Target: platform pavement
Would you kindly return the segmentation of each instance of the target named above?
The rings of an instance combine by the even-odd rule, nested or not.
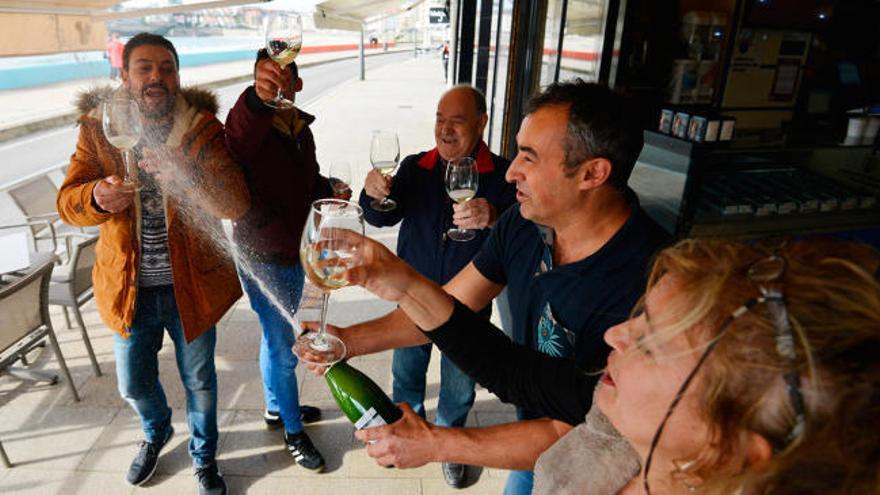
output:
[[[27,384],[5,375],[0,377],[0,439],[15,466],[10,469],[0,467],[0,492],[13,494],[110,494],[141,493],[164,494],[196,493],[186,446],[189,436],[184,417],[184,395],[174,362],[173,347],[167,342],[160,354],[160,373],[171,405],[176,433],[162,455],[156,476],[144,487],[133,488],[122,480],[142,435],[135,415],[118,395],[110,332],[99,319],[93,302],[84,306],[84,316],[104,377],[94,377],[77,330],[67,330],[58,311],[53,316],[61,347],[83,400],[74,403],[63,383],[53,386]],[[282,493],[372,495],[501,494],[507,471],[492,469],[483,470],[477,483],[464,490],[453,490],[444,483],[439,463],[412,469],[386,469],[376,465],[353,435],[353,428],[337,408],[323,380],[298,370],[301,401],[322,407],[325,419],[306,428],[327,461],[327,474],[315,475],[295,465],[284,450],[279,431],[265,431],[261,415],[263,405],[258,363],[259,326],[246,300],[240,300],[218,325],[217,359],[220,427],[219,462],[233,493],[274,494]],[[432,128],[436,101],[445,88],[437,58],[415,59],[379,68],[365,81],[350,80],[306,108],[318,116],[314,129],[322,168],[336,159],[352,163],[354,191],[359,191],[368,168],[370,129],[397,129],[403,155],[433,146]],[[344,288],[332,294],[329,321],[344,325],[383,314],[393,307],[357,288]],[[472,425],[488,425],[515,420],[513,409],[481,388],[468,421]],[[352,364],[369,374],[390,394],[390,352],[353,359]],[[433,416],[439,384],[439,365],[435,355],[428,375],[429,418]],[[51,352],[43,350],[32,355],[36,369],[58,370]],[[396,241],[395,229],[368,229],[368,234],[393,246]],[[314,318],[316,297],[305,299],[304,317]]]
[[[77,94],[92,87],[114,83],[107,77],[100,77],[62,82],[21,89],[0,90],[0,142],[41,130],[47,129],[74,122],[78,115],[73,103]],[[239,60],[223,63],[181,68],[181,85],[201,85],[207,87],[217,87],[247,80],[252,77],[253,60]],[[314,53],[303,53],[297,60],[301,68],[330,61],[357,57],[357,50]],[[388,52],[413,50],[405,46],[386,51],[381,48],[369,48],[364,51],[366,56],[380,55]]]

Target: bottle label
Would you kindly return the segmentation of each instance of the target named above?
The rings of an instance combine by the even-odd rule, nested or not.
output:
[[[361,417],[354,425],[356,429],[360,430],[374,427],[383,426],[387,424],[384,420],[372,406]]]

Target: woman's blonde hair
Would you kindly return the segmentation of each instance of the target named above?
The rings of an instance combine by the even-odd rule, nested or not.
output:
[[[757,304],[734,319],[717,343],[693,385],[712,433],[710,444],[688,459],[681,459],[673,476],[691,485],[700,484],[713,492],[766,493],[880,493],[880,285],[877,280],[878,252],[863,245],[827,240],[812,240],[788,243],[774,252],[785,259],[785,268],[779,280],[794,335],[796,357],[792,363],[782,357],[776,349],[776,326],[765,304]],[[667,309],[680,317],[672,332],[685,332],[698,347],[718,336],[721,324],[736,310],[760,295],[758,284],[748,278],[748,267],[772,254],[757,245],[710,240],[685,240],[659,253],[647,285],[650,290],[665,274],[675,278],[678,295]],[[799,374],[806,413],[806,430],[793,441],[786,441],[795,424],[795,414],[783,375],[794,370]],[[777,450],[770,462],[744,468],[749,432],[761,434]]]

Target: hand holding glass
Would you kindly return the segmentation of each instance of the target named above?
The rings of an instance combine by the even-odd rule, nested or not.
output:
[[[475,197],[478,187],[479,174],[475,160],[469,157],[465,157],[459,159],[448,161],[445,173],[445,179],[447,192],[450,198],[458,204],[462,204]],[[454,241],[470,241],[476,237],[476,232],[472,230],[457,228],[458,227],[447,230],[447,236]]]
[[[266,26],[266,48],[269,55],[283,70],[297,57],[302,45],[302,20],[298,13],[279,13],[270,17]],[[294,102],[283,95],[282,88],[279,87],[275,98],[267,102],[266,105],[280,109],[288,109],[294,107]]]
[[[350,195],[351,191],[350,187],[351,181],[351,172],[350,163],[343,161],[332,162],[329,171],[329,176],[334,192],[337,197],[341,197],[347,193]]]
[[[311,282],[323,291],[319,332],[306,332],[298,337],[292,351],[306,363],[323,366],[329,366],[341,360],[345,355],[345,344],[336,337],[326,333],[326,320],[330,291],[343,287],[348,284],[342,274],[352,267],[357,252],[360,246],[360,241],[353,242],[346,231],[364,235],[364,222],[362,209],[355,203],[334,199],[322,199],[314,202],[309,212],[300,245],[300,259],[305,273]]]
[[[141,117],[137,103],[132,99],[126,96],[115,96],[104,102],[102,118],[103,131],[108,142],[122,152],[124,169],[122,185],[133,190],[138,190],[138,169],[131,155],[133,149],[141,139],[143,132],[143,127]]]
[[[400,155],[398,138],[396,133],[392,131],[373,131],[371,145],[370,158],[372,167],[385,176],[388,177],[393,174],[397,167]],[[370,205],[374,210],[381,211],[390,211],[396,208],[396,201],[386,197],[379,200],[373,200]]]

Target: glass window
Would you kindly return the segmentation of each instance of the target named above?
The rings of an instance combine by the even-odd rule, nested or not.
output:
[[[506,95],[508,62],[512,20],[513,0],[497,0],[493,13],[492,22],[492,33],[490,43],[489,76],[486,94],[490,120],[489,119],[487,142],[491,150],[499,152],[501,144],[503,119],[505,110],[504,105]]]
[[[556,80],[556,73],[559,62],[559,56],[558,48],[559,44],[560,28],[562,24],[562,13],[564,0],[548,0],[547,13],[544,30],[544,38],[540,80],[540,84],[543,88]]]
[[[604,24],[609,0],[568,0],[560,64],[559,80],[566,80],[576,78],[581,78],[587,81],[597,81],[604,37]],[[552,48],[556,49],[555,43]],[[544,79],[542,74],[542,84]]]

